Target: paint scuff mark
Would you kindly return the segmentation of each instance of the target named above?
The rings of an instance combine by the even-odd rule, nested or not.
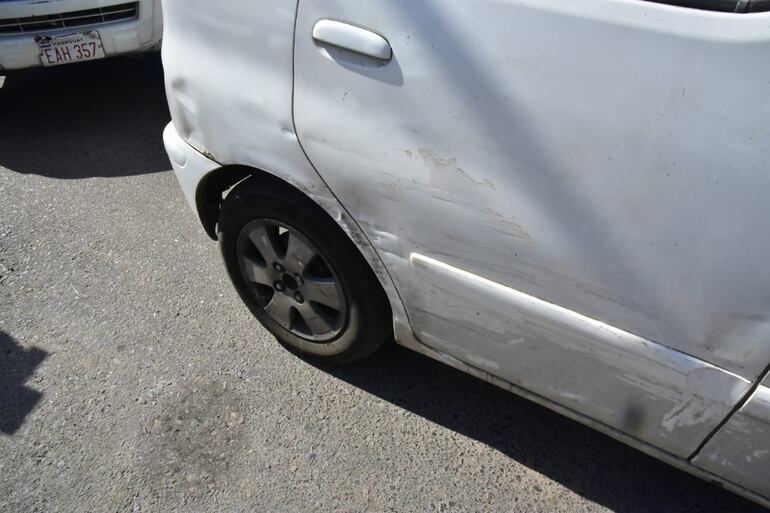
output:
[[[678,428],[697,425],[709,421],[708,414],[708,403],[699,397],[692,397],[681,403],[676,404],[669,412],[664,415],[662,422],[662,426],[666,431],[671,432]]]
[[[522,226],[508,218],[496,210],[489,208],[485,208],[486,212],[493,216],[496,220],[504,225],[505,230],[496,230],[509,235],[511,235],[529,242],[534,242],[531,236]]]
[[[421,155],[424,161],[431,165],[435,171],[431,175],[430,181],[431,185],[442,188],[448,188],[445,186],[452,182],[458,177],[473,184],[474,186],[479,187],[495,188],[494,183],[487,179],[477,180],[469,174],[461,167],[457,163],[456,158],[444,158],[437,156],[433,150],[421,148],[416,151]]]

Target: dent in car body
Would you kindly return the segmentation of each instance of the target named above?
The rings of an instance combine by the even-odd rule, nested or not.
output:
[[[412,336],[405,310],[386,269],[366,236],[309,163],[296,137],[292,115],[292,37],[296,2],[265,2],[245,8],[240,1],[223,1],[217,5],[217,16],[211,16],[209,2],[202,0],[168,0],[163,3],[166,24],[162,53],[167,94],[174,127],[181,139],[217,165],[209,169],[199,168],[199,173],[177,173],[188,200],[195,212],[196,187],[208,172],[216,172],[218,167],[230,165],[246,166],[277,176],[300,190],[322,207],[351,238],[369,263],[388,296],[394,316],[394,332],[399,339],[408,341]],[[212,40],[209,34],[227,34],[226,38]]]

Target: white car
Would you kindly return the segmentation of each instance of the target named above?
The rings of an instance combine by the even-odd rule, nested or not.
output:
[[[770,494],[770,75],[770,6],[767,1],[519,0],[304,0],[283,2],[251,0],[164,0],[165,39],[162,53],[172,122],[163,134],[166,148],[187,200],[212,238],[218,239],[227,270],[242,300],[283,345],[307,357],[342,363],[364,358],[389,339],[536,401],[678,467],[768,505]]]
[[[0,72],[42,66],[51,66],[91,60],[125,54],[156,50],[160,48],[162,37],[162,21],[160,0],[140,0],[136,1],[114,0],[0,0]]]

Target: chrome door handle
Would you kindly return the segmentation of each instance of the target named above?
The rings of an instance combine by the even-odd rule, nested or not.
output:
[[[392,56],[391,46],[385,38],[369,30],[343,22],[326,19],[321,19],[313,27],[312,37],[315,41],[338,47],[377,59],[384,60],[390,60]]]

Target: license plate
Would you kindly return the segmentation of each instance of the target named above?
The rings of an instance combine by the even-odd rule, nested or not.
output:
[[[98,31],[89,31],[58,36],[36,36],[36,40],[40,50],[40,55],[43,66],[52,66],[75,62],[85,61],[104,58],[105,54],[102,42]]]

